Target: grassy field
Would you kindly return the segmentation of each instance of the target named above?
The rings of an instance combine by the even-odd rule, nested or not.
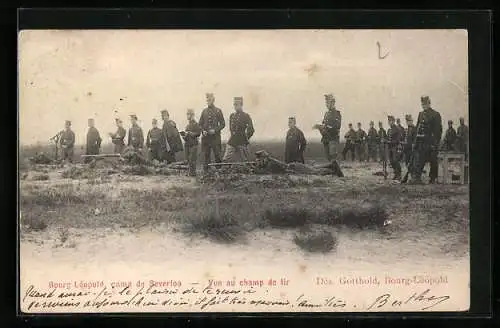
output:
[[[41,232],[52,231],[51,237],[62,245],[72,245],[72,232],[87,228],[97,232],[101,229],[123,230],[133,233],[145,228],[161,226],[180,238],[201,238],[224,244],[243,244],[258,231],[293,231],[290,241],[306,252],[332,252],[337,245],[339,233],[370,233],[373,240],[390,240],[396,244],[403,239],[431,245],[432,252],[443,255],[462,256],[468,254],[469,214],[468,187],[453,185],[431,185],[415,186],[395,184],[373,174],[381,169],[377,163],[343,163],[345,178],[309,176],[262,176],[231,174],[203,179],[173,175],[167,176],[157,175],[141,176],[112,173],[102,167],[93,169],[93,174],[84,178],[67,178],[67,168],[47,166],[23,166],[20,195],[21,222],[21,237],[24,242],[45,238]],[[322,161],[321,144],[312,144],[306,156],[312,160]],[[282,144],[253,145],[253,150],[266,149],[280,158]],[[20,159],[24,160],[44,147],[22,148]],[[81,163],[75,166],[86,170]]]

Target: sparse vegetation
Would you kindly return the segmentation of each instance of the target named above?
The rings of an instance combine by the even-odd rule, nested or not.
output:
[[[323,229],[308,229],[302,230],[295,234],[293,240],[298,247],[307,252],[311,252],[326,253],[334,250],[337,245],[337,239],[335,235],[330,231]]]

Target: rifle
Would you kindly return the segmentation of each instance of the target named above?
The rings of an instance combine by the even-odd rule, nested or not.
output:
[[[414,149],[414,143],[412,146],[412,151],[410,152],[410,156],[407,169],[405,174],[402,180],[401,179],[401,183],[407,183],[409,175],[410,172],[413,165]]]
[[[215,163],[211,163],[207,165],[210,166],[214,166],[216,167],[221,166],[225,166],[242,165],[255,165],[258,163],[254,161],[250,161],[248,162],[229,162]]]
[[[61,137],[61,136],[64,131],[61,130],[55,135],[49,139],[49,141],[53,141],[55,144],[55,159],[57,162],[58,158],[58,147],[59,141]]]
[[[105,158],[118,157],[122,157],[121,154],[98,154],[96,155],[81,155],[82,158]]]

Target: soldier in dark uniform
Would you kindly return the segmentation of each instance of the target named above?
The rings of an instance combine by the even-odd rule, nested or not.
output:
[[[365,156],[366,136],[366,132],[362,129],[362,125],[358,121],[357,126],[355,144],[356,155],[358,159],[360,162],[365,160]]]
[[[376,129],[374,127],[374,122],[370,120],[370,127],[367,136],[368,152],[367,161],[374,160],[372,161],[377,162],[377,156],[379,141],[378,133]]]
[[[152,119],[152,129],[148,131],[146,139],[146,147],[149,151],[151,160],[155,160],[160,161],[162,160],[162,151],[163,153],[162,145],[164,137],[163,131],[157,127],[157,119]]]
[[[385,146],[384,142],[385,142],[387,137],[387,133],[385,129],[383,127],[383,123],[379,121],[378,126],[379,124],[378,136],[379,156],[380,160],[382,161],[385,157],[385,149],[384,151]]]
[[[449,119],[448,124],[448,128],[445,134],[442,145],[442,150],[447,151],[455,151],[456,147],[457,133],[453,127],[453,121]]]
[[[98,155],[100,151],[101,145],[102,140],[100,136],[99,131],[95,128],[95,124],[94,119],[88,119],[88,126],[89,128],[87,133],[86,144],[86,155]],[[85,162],[87,162],[91,161],[91,158],[86,158]]]
[[[344,160],[346,160],[346,156],[349,151],[351,154],[351,160],[354,161],[355,159],[355,148],[354,143],[357,135],[355,130],[353,128],[352,123],[349,123],[348,126],[349,128],[344,137],[345,139],[345,145],[342,154]]]
[[[413,157],[412,179],[410,183],[418,184],[422,183],[421,177],[424,166],[428,161],[430,164],[430,174],[429,172],[430,183],[435,183],[437,178],[438,172],[437,153],[442,134],[442,121],[441,116],[438,112],[431,108],[430,98],[427,96],[421,96],[421,103],[423,110],[419,113],[417,123],[417,132]]]
[[[166,110],[162,110],[161,114],[163,122],[163,128],[162,128],[164,139],[162,144],[163,146],[163,159],[168,163],[172,163],[176,161],[176,153],[184,150],[182,143],[181,137],[174,121],[169,119],[169,112]]]
[[[403,136],[400,128],[396,125],[395,120],[393,116],[388,116],[389,128],[387,132],[387,136],[388,154],[391,167],[393,168],[394,174],[393,180],[401,180],[401,164],[402,146]]]
[[[132,147],[135,151],[142,152],[142,151],[144,144],[144,139],[143,132],[142,128],[138,125],[138,120],[137,115],[134,114],[130,115],[132,125],[128,132],[128,141],[127,146]]]
[[[307,143],[305,137],[303,133],[296,125],[296,118],[291,116],[288,120],[288,129],[286,137],[285,152],[285,163],[290,163],[294,162],[305,163],[304,158],[304,153]]]
[[[253,122],[249,114],[243,111],[243,97],[234,97],[234,105],[235,111],[230,115],[229,122],[231,135],[227,143],[223,160],[225,162],[231,160],[235,153],[238,153],[242,161],[248,161],[249,155],[249,151],[248,147],[249,143],[249,139],[253,136],[254,132]]]
[[[198,123],[195,119],[195,114],[193,109],[187,109],[187,119],[188,123],[182,136],[185,142],[184,146],[185,152],[185,157],[188,163],[189,169],[188,175],[192,176],[196,176],[196,165],[198,153],[198,146],[199,142],[198,139],[201,134],[201,129]]]
[[[396,118],[396,125],[400,130],[402,137],[402,144],[406,139],[406,129],[402,126],[401,121],[399,118]],[[400,157],[400,161],[404,161],[404,152],[403,152]]]
[[[201,141],[202,147],[202,151],[204,155],[204,170],[208,170],[208,165],[211,161],[211,153],[213,152],[216,164],[221,162],[221,132],[225,126],[225,122],[222,110],[214,106],[215,99],[213,93],[207,93],[206,98],[208,106],[202,111],[199,122],[200,127],[202,131],[202,137]]]
[[[65,128],[61,133],[60,137],[59,142],[62,148],[62,158],[65,162],[66,160],[72,163],[73,161],[74,150],[75,138],[75,134],[71,129],[71,122],[66,120],[65,124]]]
[[[460,124],[457,130],[457,147],[458,151],[464,153],[465,155],[465,159],[468,160],[469,148],[469,129],[467,125],[465,125],[463,116],[458,120],[460,120]]]
[[[407,125],[407,129],[405,134],[404,153],[405,164],[407,168],[409,167],[410,163],[411,155],[413,150],[413,146],[415,141],[416,135],[416,128],[413,122],[413,120],[412,116],[408,114],[405,118],[406,120]]]
[[[328,110],[325,114],[323,119],[320,131],[322,136],[321,140],[323,144],[324,148],[324,152],[327,159],[329,161],[337,160],[337,156],[339,140],[339,136],[341,124],[341,115],[340,111],[336,109],[336,102],[335,97],[331,94],[325,94],[325,100],[326,106]]]
[[[116,118],[117,131],[115,133],[111,133],[109,134],[111,138],[114,145],[114,153],[117,154],[121,154],[123,151],[125,147],[124,139],[126,135],[126,131],[123,127],[122,121],[118,118]]]

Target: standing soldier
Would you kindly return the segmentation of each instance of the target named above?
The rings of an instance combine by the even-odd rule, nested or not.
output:
[[[151,160],[155,160],[160,161],[162,160],[162,144],[164,137],[163,131],[157,127],[157,119],[152,119],[152,129],[148,131],[146,139],[146,147],[149,152]]]
[[[416,135],[416,128],[413,122],[413,120],[412,116],[408,114],[405,117],[407,125],[407,129],[405,135],[404,151],[405,164],[408,169],[411,163],[410,161],[412,156],[413,146],[415,141]]]
[[[357,126],[355,143],[355,147],[356,155],[358,159],[360,162],[365,160],[365,155],[366,135],[367,137],[366,132],[362,129],[362,125],[358,121]]]
[[[457,130],[457,145],[458,151],[464,153],[465,155],[465,160],[468,160],[469,148],[469,129],[467,125],[465,125],[463,116],[458,120],[460,120],[460,124]]]
[[[185,152],[185,157],[188,163],[189,169],[188,175],[192,176],[196,176],[196,164],[198,153],[198,146],[199,142],[198,139],[201,134],[201,129],[198,123],[195,119],[195,114],[193,109],[187,109],[187,119],[188,123],[182,135],[185,142],[184,146]]]
[[[429,172],[430,183],[435,183],[437,178],[438,172],[437,153],[442,134],[442,124],[441,115],[435,110],[431,108],[431,102],[429,96],[421,96],[421,105],[423,109],[418,115],[417,124],[417,131],[413,160],[412,178],[411,183],[418,184],[422,184],[421,176],[425,165],[428,161],[430,164],[430,174]]]
[[[399,118],[396,118],[396,125],[400,130],[401,135],[402,137],[401,142],[403,143],[406,138],[406,129],[402,126],[401,121]],[[404,161],[404,156],[403,151],[400,157],[400,161]]]
[[[204,154],[204,170],[208,170],[208,165],[211,161],[211,153],[213,152],[216,164],[221,162],[221,132],[225,126],[225,122],[222,110],[214,106],[215,98],[211,92],[206,94],[207,107],[201,113],[199,124],[202,131],[202,138],[201,142],[202,146],[202,151]]]
[[[123,127],[122,121],[118,118],[116,118],[117,131],[114,133],[109,133],[110,136],[114,145],[114,153],[117,154],[121,154],[123,151],[125,146],[124,139],[126,135],[126,131]]]
[[[181,137],[174,121],[169,119],[169,112],[166,110],[162,110],[161,113],[163,124],[162,130],[164,139],[162,143],[164,150],[164,159],[168,164],[176,161],[176,153],[184,150],[183,147]]]
[[[449,119],[448,124],[448,128],[446,132],[445,131],[445,136],[443,140],[442,149],[445,151],[454,151],[456,146],[457,134],[454,128],[453,127],[453,121]]]
[[[141,152],[144,144],[144,139],[143,132],[142,128],[138,125],[138,119],[136,115],[132,114],[131,116],[130,114],[131,123],[132,125],[128,132],[128,141],[127,145],[132,148],[136,151]]]
[[[336,101],[333,94],[325,94],[325,103],[328,110],[325,114],[322,123],[320,131],[322,138],[321,140],[323,144],[324,148],[324,152],[326,157],[328,161],[333,161],[337,160],[337,155],[339,140],[339,135],[341,124],[341,115],[340,111],[336,109]]]
[[[305,163],[304,158],[304,153],[307,143],[305,137],[303,133],[296,125],[296,118],[291,116],[288,120],[288,129],[286,137],[285,152],[285,162],[290,163],[294,162]]]
[[[65,128],[61,133],[59,141],[62,148],[62,157],[63,161],[69,161],[71,164],[73,161],[74,150],[75,138],[75,134],[71,129],[71,121],[66,121],[65,124]]]
[[[379,126],[378,135],[379,155],[379,156],[382,162],[383,161],[385,157],[385,143],[387,136],[386,130],[383,128],[383,124],[380,120],[378,124]]]
[[[377,156],[379,141],[378,133],[377,131],[374,127],[374,122],[370,120],[370,127],[367,135],[368,151],[368,156],[367,161],[374,160],[372,161],[377,162]]]
[[[249,114],[243,111],[243,97],[234,97],[234,107],[235,111],[230,115],[229,122],[231,135],[227,143],[223,161],[226,162],[233,158],[234,154],[238,153],[242,161],[248,161],[249,153],[248,147],[249,139],[254,135],[254,129],[252,120]]]
[[[98,155],[100,151],[102,139],[101,138],[99,132],[95,127],[95,124],[94,119],[90,118],[89,120],[88,118],[88,125],[89,129],[88,129],[86,141],[87,141],[86,146],[86,155]],[[90,158],[86,158],[86,162],[88,162],[92,160]]]
[[[387,136],[388,154],[391,167],[393,168],[394,174],[393,180],[401,180],[401,153],[402,155],[401,143],[403,140],[403,136],[400,128],[396,125],[395,120],[393,116],[388,116],[389,128],[387,132]]]
[[[356,138],[356,132],[353,128],[352,123],[349,123],[348,126],[349,127],[344,137],[345,139],[345,145],[342,153],[344,161],[345,159],[346,161],[346,156],[348,152],[350,152],[352,161],[356,160],[355,159],[355,151],[354,142]]]

